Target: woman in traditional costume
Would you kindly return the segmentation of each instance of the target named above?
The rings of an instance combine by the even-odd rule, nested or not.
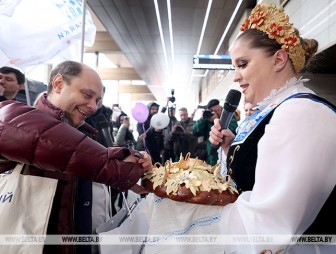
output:
[[[336,246],[321,244],[324,240],[328,241],[327,234],[336,235],[335,217],[336,209],[332,203],[336,202],[335,188],[336,178],[336,157],[334,153],[336,146],[336,121],[335,106],[317,96],[302,84],[307,80],[302,78],[300,74],[316,51],[319,43],[315,40],[302,39],[281,7],[267,3],[261,3],[256,6],[241,27],[242,32],[234,43],[230,53],[235,67],[234,81],[239,83],[246,102],[258,106],[258,111],[240,124],[239,133],[235,136],[228,130],[220,130],[220,124],[217,118],[210,134],[210,140],[214,145],[221,144],[222,153],[226,158],[227,171],[235,181],[241,194],[235,202],[224,207],[222,211],[223,223],[222,234],[241,234],[251,236],[255,235],[269,237],[271,242],[247,245],[233,245],[224,249],[226,253],[336,253]],[[304,234],[324,236],[309,239],[317,240],[317,245],[294,245],[295,241],[291,236],[300,236]]]

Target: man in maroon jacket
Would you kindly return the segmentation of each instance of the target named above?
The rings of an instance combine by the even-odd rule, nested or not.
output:
[[[15,101],[7,101],[0,103],[0,172],[10,169],[18,162],[30,164],[30,174],[59,179],[49,222],[47,234],[91,234],[92,204],[92,181],[109,185],[115,190],[122,191],[131,188],[152,165],[150,157],[147,153],[123,148],[106,148],[90,138],[96,135],[97,131],[85,122],[85,118],[94,113],[102,98],[103,92],[103,85],[97,73],[89,67],[81,63],[70,61],[65,61],[57,66],[51,73],[47,93],[40,98],[36,105],[36,109]],[[47,244],[44,249],[44,253],[91,253],[91,246],[80,250],[74,246],[61,245],[51,247]]]

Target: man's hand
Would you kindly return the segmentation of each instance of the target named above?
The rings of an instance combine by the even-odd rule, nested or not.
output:
[[[142,169],[143,167],[144,173],[152,169],[152,161],[150,155],[144,151],[138,151],[136,155],[131,155],[127,157],[122,161],[127,162],[129,162],[141,164]]]
[[[138,161],[142,166],[144,170],[144,172],[150,171],[152,168],[152,161],[151,157],[147,152],[141,151],[138,153],[142,154],[143,158],[140,158]]]
[[[146,133],[142,133],[141,136],[140,134],[138,138],[141,139],[146,139]]]

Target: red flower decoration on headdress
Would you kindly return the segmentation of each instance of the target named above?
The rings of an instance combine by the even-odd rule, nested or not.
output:
[[[261,31],[267,34],[270,39],[274,39],[288,53],[290,58],[297,73],[302,69],[305,60],[304,55],[304,50],[300,42],[299,35],[295,35],[295,30],[292,23],[289,23],[289,17],[285,13],[283,8],[269,3],[260,3],[252,10],[250,16],[246,18],[240,29],[242,31],[249,29],[256,29]]]
[[[249,18],[246,18],[244,22],[243,22],[241,26],[240,31],[246,31],[244,30],[248,29],[250,22]]]
[[[281,36],[283,35],[282,30],[283,32],[283,28],[282,26],[275,23],[271,23],[269,27],[266,29],[267,33],[268,34],[270,38],[274,39],[276,35],[277,36]]]
[[[264,12],[260,11],[257,12],[251,15],[251,20],[252,24],[257,25],[258,25],[258,26],[262,24],[264,20],[264,16],[265,16]]]
[[[285,38],[284,39],[284,46],[288,48],[293,48],[297,45],[299,41],[297,37],[292,35],[289,36]]]

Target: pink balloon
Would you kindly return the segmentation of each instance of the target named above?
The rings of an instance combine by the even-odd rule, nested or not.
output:
[[[139,102],[138,101],[132,109],[131,112],[134,119],[140,123],[144,123],[147,119],[149,114],[149,110],[147,106],[142,103]]]

